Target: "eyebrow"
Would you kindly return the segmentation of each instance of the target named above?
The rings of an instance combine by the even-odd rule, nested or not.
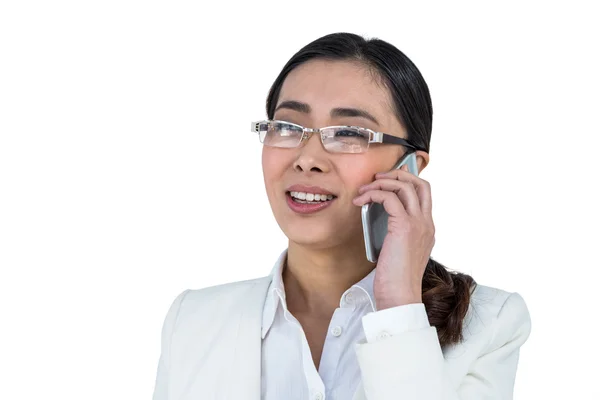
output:
[[[331,117],[361,117],[369,120],[379,126],[379,123],[375,117],[371,114],[365,110],[354,108],[342,107],[338,107],[332,109],[330,113]],[[296,101],[292,100],[287,100],[289,101],[284,101],[278,105],[274,112],[280,109],[288,109],[308,114],[311,112],[311,108],[309,104]]]

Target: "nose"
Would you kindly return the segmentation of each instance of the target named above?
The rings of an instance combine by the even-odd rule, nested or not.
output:
[[[330,169],[329,153],[327,153],[323,146],[319,132],[313,132],[305,141],[303,145],[301,145],[298,151],[298,155],[294,163],[294,169],[298,172],[328,172]]]

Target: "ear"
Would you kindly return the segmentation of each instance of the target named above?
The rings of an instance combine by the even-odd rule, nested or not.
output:
[[[426,152],[421,150],[417,150],[415,153],[417,160],[419,175],[428,164],[429,162],[429,154]]]

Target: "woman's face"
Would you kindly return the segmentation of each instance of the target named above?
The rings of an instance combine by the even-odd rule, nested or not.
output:
[[[318,134],[314,134],[298,148],[285,148],[263,147],[262,164],[267,195],[276,220],[283,231],[292,242],[320,249],[344,245],[360,244],[363,240],[360,209],[351,202],[357,196],[359,187],[373,181],[376,173],[390,170],[405,151],[404,147],[397,145],[371,145],[367,152],[355,154],[336,154],[325,151]],[[339,61],[312,60],[295,68],[284,80],[273,119],[288,121],[310,128],[317,128],[335,125],[354,125],[405,138],[407,133],[392,111],[392,101],[388,90],[379,83],[365,67],[355,62]],[[299,210],[290,196],[290,187],[300,185],[301,192],[330,193],[336,197],[318,211],[306,213]],[[343,113],[348,116],[332,116],[331,111],[336,108],[355,109],[368,113],[376,122],[365,116],[355,116],[350,112]],[[302,111],[282,104],[291,101],[306,104]],[[428,161],[420,159],[421,169]],[[301,187],[313,187],[308,190]],[[292,191],[299,191],[297,186]]]

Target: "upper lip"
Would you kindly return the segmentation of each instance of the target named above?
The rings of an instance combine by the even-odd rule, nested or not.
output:
[[[316,194],[334,195],[335,197],[335,194],[330,191],[320,187],[316,186],[308,186],[300,184],[295,184],[291,186],[290,186],[285,190],[288,192],[302,192]]]

